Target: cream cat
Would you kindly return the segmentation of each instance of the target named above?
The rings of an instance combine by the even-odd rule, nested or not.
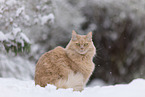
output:
[[[56,88],[72,88],[76,91],[82,91],[88,81],[93,71],[95,66],[92,60],[93,60],[93,56],[95,55],[96,51],[96,50],[92,41],[92,32],[90,32],[86,35],[79,35],[74,31],[72,31],[72,37],[66,48],[63,48],[59,46],[52,50],[42,55],[38,61],[36,66],[35,77],[35,82],[36,86],[37,84],[43,87],[47,85],[48,84],[52,84],[56,86],[58,87]]]

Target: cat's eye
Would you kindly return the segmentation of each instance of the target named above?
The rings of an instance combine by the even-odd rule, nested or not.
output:
[[[85,43],[84,46],[88,46],[88,43]]]
[[[80,46],[80,43],[76,43],[77,46]]]

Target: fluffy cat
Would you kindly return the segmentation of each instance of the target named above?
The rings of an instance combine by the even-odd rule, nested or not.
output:
[[[56,86],[58,87],[56,88],[72,88],[76,91],[82,91],[88,81],[93,71],[95,66],[92,60],[93,60],[93,56],[95,55],[96,51],[96,50],[92,41],[92,32],[90,32],[86,35],[78,35],[73,29],[72,33],[72,37],[66,48],[63,48],[59,46],[54,49],[47,52],[41,56],[36,65],[35,76],[35,82],[36,86],[37,84],[43,87],[44,87],[48,84],[52,84]]]

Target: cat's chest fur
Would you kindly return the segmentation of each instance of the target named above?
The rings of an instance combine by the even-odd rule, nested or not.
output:
[[[66,88],[69,86],[70,87],[75,87],[76,90],[82,90],[79,88],[83,88],[86,84],[89,78],[92,73],[92,72],[94,69],[94,65],[91,60],[91,59],[89,60],[88,56],[77,56],[74,54],[73,53],[70,57],[69,55],[64,48],[59,47],[55,48],[60,50],[59,51],[61,50],[61,52],[64,52],[62,58],[61,62],[63,63],[64,67],[69,68],[69,73],[67,73],[66,77],[62,79],[58,80],[58,83],[57,81],[56,86]],[[57,53],[58,55],[60,54],[58,53]]]
[[[67,51],[67,54],[66,54],[68,58],[68,59],[71,63],[70,66],[73,71],[77,73],[78,72],[82,73],[85,77],[86,76],[90,75],[90,72],[91,74],[94,69],[94,64],[89,56],[85,55],[87,56],[71,53],[70,55]]]
[[[81,73],[83,77],[88,77],[90,74],[91,76],[91,74],[94,69],[94,65],[90,58],[88,57],[90,56],[83,56],[78,54],[77,56],[75,53],[71,53],[71,55],[69,51],[69,54],[64,48],[60,47],[56,47],[51,53],[54,55],[51,56],[52,60],[51,59],[52,64],[54,64],[59,68],[63,67],[65,69],[69,72],[73,72],[74,74],[74,75],[78,73]]]
[[[92,61],[89,57],[89,56],[76,55],[75,53],[71,53],[71,56],[64,48],[60,47],[56,47],[52,53],[53,53],[53,54],[52,58],[53,56],[53,60],[55,56],[54,64],[57,63],[61,64],[58,66],[62,65],[67,68],[68,68],[75,73],[79,72],[83,74],[85,74],[89,73],[93,71],[94,65]]]

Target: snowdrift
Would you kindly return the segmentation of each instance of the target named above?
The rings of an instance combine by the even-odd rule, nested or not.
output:
[[[0,78],[0,97],[145,97],[145,80],[143,79],[137,79],[133,80],[130,84],[123,84],[108,86],[102,86],[104,87],[97,86],[91,87],[87,87],[81,92],[75,92],[71,89],[59,89],[57,90],[55,86],[51,85],[48,85],[44,88],[39,86],[35,86],[34,81],[23,81],[15,79],[5,78]]]

